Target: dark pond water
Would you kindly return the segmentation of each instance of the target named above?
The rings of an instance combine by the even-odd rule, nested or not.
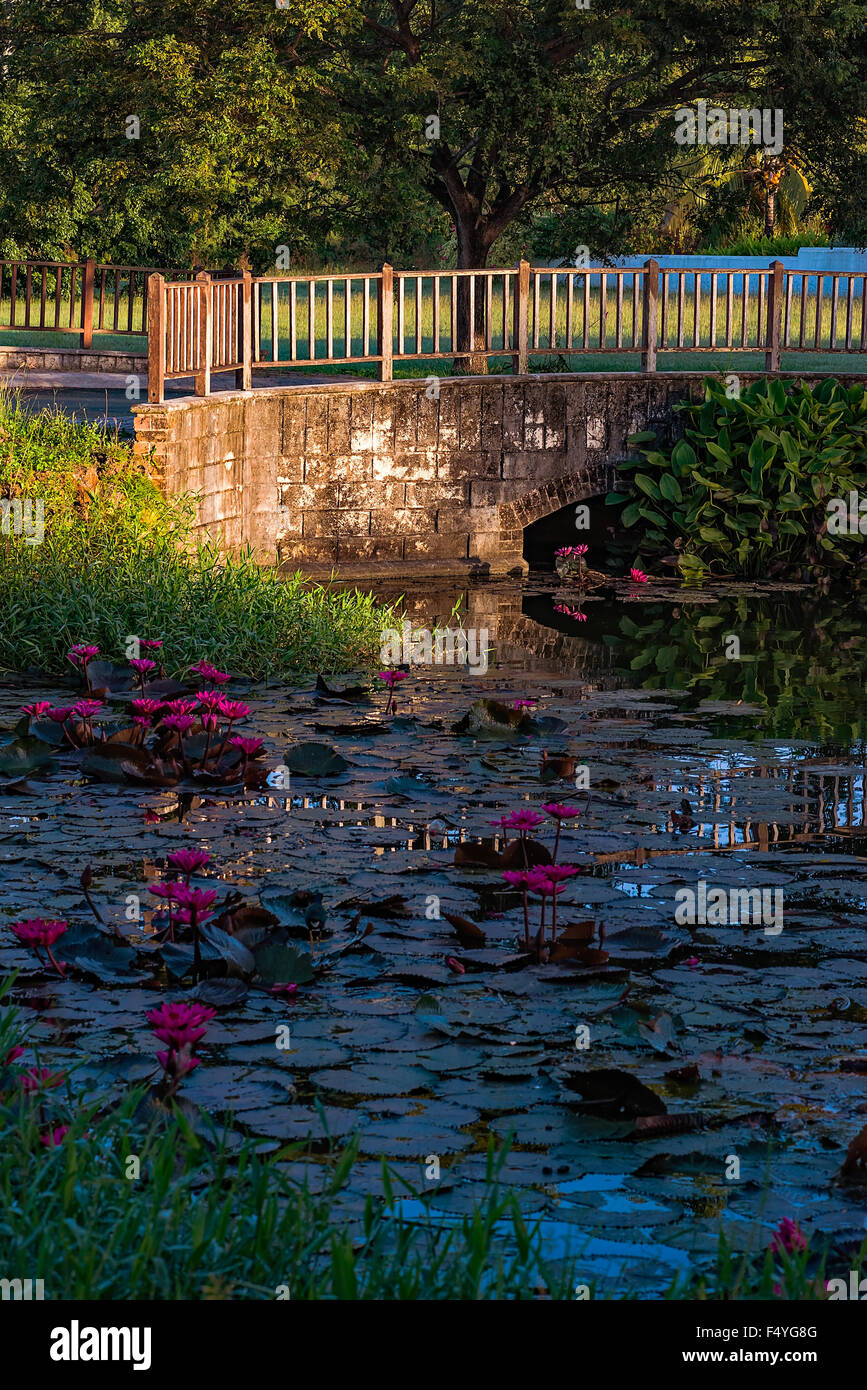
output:
[[[782,592],[641,594],[585,602],[586,623],[553,612],[564,595],[544,576],[524,586],[483,585],[462,594],[463,623],[490,631],[489,670],[414,667],[399,691],[397,719],[383,721],[384,695],[351,707],[313,697],[313,676],[292,687],[249,689],[250,731],[265,739],[276,784],[287,746],[314,739],[337,747],[348,765],[337,778],[298,777],[260,793],[196,795],[87,782],[72,758],[0,801],[4,922],[35,915],[89,921],[77,879],[91,862],[98,902],[138,950],[129,966],[101,957],[57,985],[31,974],[33,960],[0,929],[0,966],[19,966],[44,1064],[68,1063],[80,1094],[106,1094],[150,1073],[154,1048],[144,1010],[184,991],[153,947],[148,885],[164,875],[167,855],[179,846],[200,845],[214,856],[200,883],[231,888],[271,909],[288,938],[321,961],[369,922],[373,930],[286,1005],[254,987],[241,1002],[220,1008],[200,1049],[204,1063],[184,1087],[188,1100],[278,1150],[290,1139],[308,1145],[290,1167],[314,1181],[328,1144],[361,1130],[361,1157],[342,1202],[350,1221],[381,1187],[380,1155],[409,1186],[404,1212],[458,1220],[484,1191],[487,1138],[513,1141],[502,1179],[519,1191],[526,1215],[542,1220],[549,1257],[576,1255],[584,1280],[609,1293],[655,1296],[713,1259],[721,1226],[735,1251],[761,1250],[784,1215],[834,1242],[827,1276],[846,1275],[867,1218],[865,1190],[838,1180],[848,1145],[864,1124],[867,1053],[865,644],[862,601]],[[580,944],[541,965],[521,954],[522,900],[494,867],[454,861],[483,840],[502,851],[496,818],[553,800],[581,808],[560,836],[558,862],[579,864],[557,907]],[[493,725],[460,734],[451,727],[481,698],[535,699],[536,732]],[[447,625],[456,593],[408,593],[405,606],[415,626]],[[300,888],[322,892],[326,929],[313,941],[291,896]],[[683,890],[729,904],[724,920],[682,921]],[[12,682],[1,690],[3,723],[11,728],[23,700],[62,694]],[[761,920],[736,920],[740,890],[759,890]],[[469,919],[483,936],[468,944],[446,915]],[[276,1047],[277,1026],[289,1023],[291,1047]],[[740,639],[739,658],[724,654],[730,636]],[[552,822],[534,836],[553,847]]]

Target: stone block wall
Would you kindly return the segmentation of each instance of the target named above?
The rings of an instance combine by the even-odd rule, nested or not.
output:
[[[136,450],[152,459],[167,493],[199,493],[198,525],[231,550],[250,543],[260,559],[318,572],[336,567],[347,578],[377,572],[447,574],[469,569],[497,575],[522,570],[523,528],[558,508],[605,493],[614,483],[617,462],[628,454],[627,435],[652,427],[670,439],[679,430],[674,404],[701,395],[704,373],[600,374],[442,379],[436,398],[421,380],[266,388],[136,406]],[[739,373],[744,386],[756,375]]]
[[[0,370],[7,371],[106,373],[139,376],[144,384],[147,377],[148,358],[145,354],[121,350],[0,346]]]

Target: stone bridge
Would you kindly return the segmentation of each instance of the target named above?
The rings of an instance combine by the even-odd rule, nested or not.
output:
[[[232,391],[206,397],[190,397],[135,408],[136,451],[152,460],[166,494],[198,493],[198,530],[217,536],[229,551],[250,544],[259,559],[322,575],[336,568],[344,578],[472,573],[499,575],[525,571],[523,532],[531,523],[565,506],[605,494],[614,483],[617,462],[628,453],[627,435],[651,427],[670,439],[677,429],[676,402],[701,396],[704,373],[599,373],[361,382]],[[741,372],[744,386],[757,375]]]

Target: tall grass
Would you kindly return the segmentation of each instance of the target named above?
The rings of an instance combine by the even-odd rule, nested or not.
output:
[[[69,645],[86,640],[97,643],[105,654],[122,658],[129,635],[163,637],[167,668],[177,672],[203,656],[249,678],[278,677],[300,670],[346,671],[372,660],[379,649],[381,628],[392,625],[371,595],[352,591],[337,593],[257,564],[249,552],[226,560],[210,543],[189,548],[194,505],[191,498],[165,499],[129,446],[98,426],[79,423],[55,412],[27,413],[14,395],[0,395],[0,490],[3,496],[44,502],[44,540],[31,545],[24,536],[0,536],[0,668],[64,671]]]

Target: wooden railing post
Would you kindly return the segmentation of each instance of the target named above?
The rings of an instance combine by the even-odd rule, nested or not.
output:
[[[513,345],[517,350],[512,354],[513,373],[522,375],[528,373],[528,354],[529,350],[528,327],[528,314],[530,275],[530,265],[525,259],[520,260],[517,273],[513,306]]]
[[[236,371],[235,382],[236,388],[248,391],[252,389],[252,364],[253,344],[252,321],[252,274],[247,268],[242,271],[242,280],[238,291],[241,299],[239,320],[240,340],[239,355],[242,365],[240,370]]]
[[[162,275],[156,273],[151,275],[148,281],[148,396],[149,402],[159,404],[164,400],[166,349],[165,280]]]
[[[389,263],[384,263],[381,268],[381,274],[378,281],[377,300],[377,353],[380,357],[379,368],[379,379],[383,381],[393,380],[393,317],[394,295],[393,268]]]
[[[780,368],[781,352],[781,332],[783,297],[783,278],[784,268],[781,260],[775,260],[769,266],[767,314],[765,367],[767,371],[779,372]]]
[[[195,395],[206,396],[210,394],[213,344],[213,296],[211,274],[206,271],[200,271],[196,276],[196,283],[201,287],[198,291],[199,302],[198,325],[199,331],[197,351],[197,359],[198,369],[195,380]]]
[[[82,288],[82,301],[80,347],[87,350],[92,346],[93,328],[94,292],[96,261],[91,258],[85,260]]]
[[[642,344],[641,364],[642,372],[656,372],[656,365],[658,334],[658,312],[659,266],[655,259],[649,259],[644,266],[643,299]]]

